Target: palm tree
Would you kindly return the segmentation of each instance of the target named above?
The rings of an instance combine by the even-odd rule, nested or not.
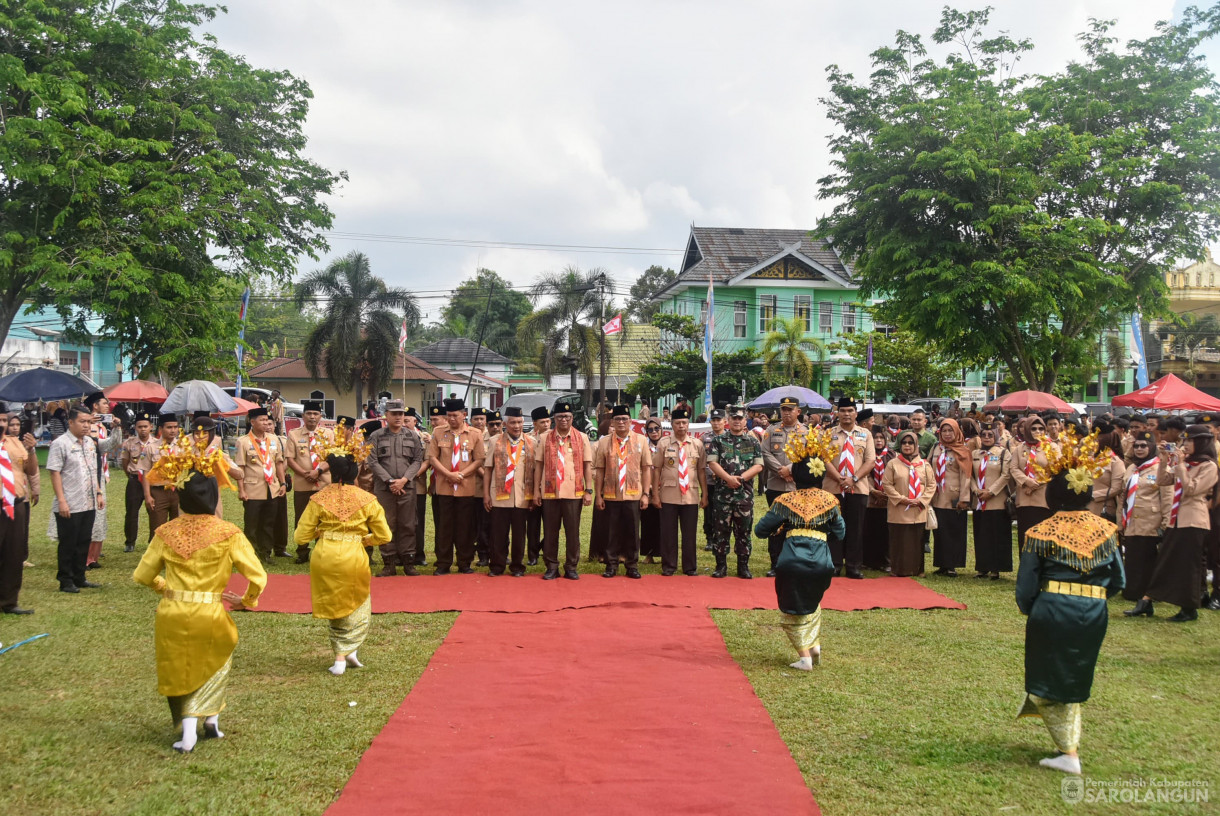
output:
[[[535,311],[524,317],[518,327],[518,341],[525,349],[540,344],[539,366],[547,381],[561,365],[570,369],[570,389],[576,390],[576,376],[578,369],[586,378],[587,402],[591,400],[591,382],[596,361],[605,354],[605,338],[598,323],[603,311],[599,286],[604,284],[604,270],[594,269],[583,272],[577,267],[569,266],[557,273],[547,273],[532,287],[530,297],[536,306]],[[604,400],[604,378],[601,392]]]
[[[1212,314],[1197,316],[1188,313],[1176,315],[1162,332],[1171,335],[1171,347],[1175,355],[1186,356],[1187,362],[1184,379],[1192,385],[1196,383],[1198,372],[1196,366],[1197,352],[1215,344],[1220,335],[1220,321]]]
[[[325,268],[311,273],[297,283],[295,299],[299,309],[315,298],[323,301],[322,320],[308,335],[304,349],[306,366],[315,380],[328,379],[341,394],[355,389],[357,411],[362,406],[365,388],[372,394],[391,383],[397,358],[397,345],[401,321],[404,315],[409,326],[418,326],[419,308],[413,295],[404,289],[387,287],[384,281],[372,274],[367,256],[360,252],[354,251],[333,261]]]
[[[822,341],[806,334],[804,317],[795,316],[791,318],[776,317],[772,322],[762,345],[763,376],[769,382],[775,384],[798,384],[807,386],[813,381],[815,362],[820,366],[825,358],[826,348]]]

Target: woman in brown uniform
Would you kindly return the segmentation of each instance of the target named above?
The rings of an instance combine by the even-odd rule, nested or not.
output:
[[[863,566],[868,569],[889,571],[889,534],[887,518],[887,501],[883,487],[883,482],[885,467],[894,456],[888,445],[889,433],[887,427],[876,427],[872,432],[875,455],[874,467],[869,477],[869,498],[866,510],[863,537]]]
[[[918,437],[913,431],[904,431],[898,438],[898,454],[886,465],[883,478],[883,489],[888,501],[887,518],[889,529],[891,571],[894,576],[922,575],[924,570],[922,537],[936,488],[931,466],[919,456]]]
[[[1100,449],[1106,449],[1110,451],[1111,458],[1105,470],[1094,482],[1092,499],[1088,510],[1111,521],[1116,521],[1117,517],[1116,509],[1121,502],[1126,469],[1123,457],[1121,435],[1108,423],[1099,423],[1097,440]]]
[[[1038,468],[1045,468],[1047,464],[1045,449],[1054,444],[1046,438],[1046,425],[1040,417],[1030,416],[1017,423],[1015,433],[1018,443],[1012,452],[1009,469],[1010,477],[1015,484],[1018,549],[1023,548],[1026,531],[1034,525],[1050,517],[1053,513],[1047,506],[1045,498],[1045,485],[1037,475]]]
[[[1122,499],[1119,504],[1118,521],[1123,538],[1123,553],[1127,582],[1123,592],[1124,599],[1137,602],[1135,608],[1123,611],[1124,616],[1153,615],[1152,601],[1143,599],[1156,564],[1158,549],[1165,529],[1169,527],[1173,493],[1173,487],[1157,485],[1157,473],[1160,461],[1156,454],[1154,436],[1145,430],[1133,433],[1130,449],[1133,463],[1125,470]]]
[[[933,507],[937,517],[937,526],[935,531],[933,564],[937,568],[935,574],[956,578],[956,568],[966,566],[967,533],[966,526],[969,505],[972,459],[964,441],[961,428],[955,419],[944,419],[937,429],[938,441],[929,456],[936,485]]]
[[[977,578],[999,579],[1001,572],[1012,572],[1013,566],[1011,519],[1007,511],[1006,502],[1011,489],[1009,470],[1010,453],[997,439],[994,425],[984,424],[980,432],[979,446],[972,454],[973,531]]]

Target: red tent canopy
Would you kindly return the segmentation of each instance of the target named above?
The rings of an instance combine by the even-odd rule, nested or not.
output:
[[[1168,374],[1143,388],[1112,399],[1113,406],[1127,406],[1147,409],[1220,411],[1220,399],[1211,396],[1191,386],[1173,374]]]

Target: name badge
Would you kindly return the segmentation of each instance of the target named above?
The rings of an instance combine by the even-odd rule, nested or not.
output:
[[[465,462],[469,462],[469,453],[467,450],[463,449],[461,453],[461,461]]]

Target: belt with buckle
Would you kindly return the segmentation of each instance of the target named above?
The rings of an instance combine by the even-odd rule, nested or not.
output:
[[[222,599],[222,593],[184,590],[175,590],[167,588],[162,593],[162,597],[167,600],[201,604],[220,603]]]
[[[1041,590],[1049,593],[1093,598],[1103,600],[1107,599],[1105,587],[1096,585],[1049,580],[1044,582]]]

